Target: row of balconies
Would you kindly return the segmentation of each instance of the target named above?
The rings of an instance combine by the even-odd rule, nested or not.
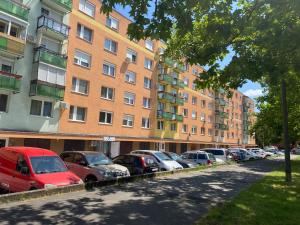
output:
[[[162,110],[158,110],[157,113],[157,117],[158,119],[162,119],[172,121],[183,122],[183,116],[181,115],[179,115],[175,113],[167,112]]]
[[[215,115],[222,118],[228,119],[229,118],[229,114],[226,112],[218,110],[215,110]]]
[[[22,4],[12,0],[0,0],[0,11],[2,11],[25,21],[28,21],[29,9],[28,7]]]
[[[176,71],[180,72],[184,72],[185,71],[185,67],[183,63],[179,62],[176,61],[171,59],[171,58],[166,57],[164,58],[163,56],[162,61],[162,62],[170,68],[171,68]]]
[[[216,123],[215,125],[215,129],[224,130],[229,130],[229,126],[226,124]]]
[[[216,105],[218,105],[222,107],[224,107],[228,105],[228,103],[224,98],[216,97],[215,99]]]

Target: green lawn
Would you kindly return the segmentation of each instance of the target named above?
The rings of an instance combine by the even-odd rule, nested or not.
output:
[[[284,177],[285,175],[283,171],[276,171],[269,174],[262,180],[254,184],[249,188],[238,195],[233,201],[216,207],[210,210],[207,215],[196,223],[198,225],[272,225],[300,225],[300,158],[293,161],[292,165],[293,173],[293,182],[287,186],[284,181]]]

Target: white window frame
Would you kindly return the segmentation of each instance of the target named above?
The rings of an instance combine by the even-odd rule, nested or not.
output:
[[[7,113],[8,111],[8,109],[10,97],[9,95],[4,93],[0,93],[0,95],[4,95],[7,96],[7,101],[5,107],[5,111],[0,111],[0,115],[2,113]]]
[[[85,107],[83,107],[71,105],[70,107],[70,111],[71,111],[71,107],[73,107],[73,112],[71,120],[69,116],[69,120],[77,122],[85,122],[87,117],[87,108]],[[78,108],[83,108],[85,113],[84,114],[84,120],[77,120],[77,112]],[[70,115],[70,112],[69,113]]]
[[[81,79],[77,77],[72,77],[72,86],[71,88],[72,92],[78,93],[86,95],[88,95],[89,91],[89,81],[87,80]],[[81,92],[79,91],[80,81],[86,81],[87,87],[87,93]],[[73,88],[73,79],[74,79],[76,80],[75,85],[75,91]]]
[[[29,112],[30,116],[35,116],[47,118],[53,118],[53,114],[54,104],[52,101],[43,100],[35,99],[31,99],[30,110]],[[31,114],[31,111],[32,101],[37,101],[42,102],[40,113],[41,114],[37,115]],[[50,117],[48,116],[44,116],[43,114],[44,112],[45,102],[51,103],[51,111],[50,115],[51,113]]]
[[[92,59],[90,54],[87,53],[77,49],[78,50],[75,50],[74,58],[74,64],[75,64],[84,68],[90,68],[91,66],[91,59]],[[89,66],[81,65],[83,64],[81,63],[86,61],[81,59],[83,58],[78,58],[78,56],[76,56],[76,53],[82,54],[88,56],[89,59],[87,63],[88,65]],[[77,59],[77,62],[75,62],[76,61]]]
[[[193,125],[191,129],[191,134],[195,135],[196,133],[197,135],[197,126],[195,126]]]
[[[131,49],[127,49],[126,54],[126,58],[129,58],[130,60],[130,62],[135,63],[137,63],[137,56],[138,58],[137,52]],[[132,56],[135,56],[135,60],[133,60],[134,57]]]
[[[151,98],[143,97],[143,108],[147,109],[151,109]],[[147,104],[145,106],[144,102],[145,104],[145,99]]]
[[[86,26],[80,23],[78,23],[77,26],[77,37],[78,37],[86,41],[91,43],[93,40],[93,30]],[[91,34],[90,40],[86,39],[84,35],[84,31],[86,27],[87,30],[90,30],[91,31],[90,35]],[[80,32],[78,35],[78,26],[80,26]]]
[[[114,77],[116,77],[116,65],[106,61],[104,61],[102,65],[102,73],[107,76]],[[104,66],[108,66],[109,67],[108,72],[109,73],[105,73],[104,70]],[[113,70],[114,72],[112,75],[111,73],[113,67],[115,69]]]
[[[200,121],[201,121],[205,122],[206,120],[206,114],[202,112],[200,115]]]
[[[175,123],[171,123],[170,126],[170,131],[177,131],[177,124]],[[175,128],[174,130],[174,126],[175,124]]]
[[[142,117],[142,123],[141,127],[145,129],[150,129],[151,125],[150,127],[150,118]],[[143,126],[143,121],[144,123],[145,126]]]
[[[154,42],[152,40],[148,39],[146,39],[145,42],[145,48],[151,51],[154,51]]]
[[[149,59],[150,58],[145,58],[144,63],[144,68],[149,69],[147,70],[152,70],[153,64],[153,60]]]
[[[113,123],[113,112],[103,110],[99,112],[99,124],[112,125]],[[100,120],[101,116],[101,113],[105,113],[105,122],[101,122]],[[111,123],[108,123],[107,120],[107,114],[111,114]]]
[[[205,127],[201,127],[200,130],[200,134],[201,136],[205,136],[206,131]],[[202,132],[203,131],[205,132]]]
[[[112,53],[116,54],[118,50],[118,42],[108,38],[105,38],[104,43],[104,49]],[[115,45],[115,50],[114,52],[112,45],[113,47],[113,42]],[[107,48],[106,44],[107,42],[109,43],[109,47]]]
[[[147,77],[144,77],[144,88],[149,89],[153,88],[152,87],[152,79]]]
[[[135,94],[131,92],[124,92],[124,96],[123,101],[124,99],[124,104],[130,105],[134,105],[135,103]]]
[[[187,108],[183,108],[182,110],[183,114],[183,117],[188,117],[188,109]],[[186,112],[186,113],[185,114],[185,112]]]
[[[116,31],[119,31],[119,20],[116,18],[110,15],[107,17],[106,18],[106,26]],[[112,24],[112,21],[115,21],[116,26],[117,25],[116,27],[112,26],[113,22]]]
[[[115,89],[111,87],[103,86],[101,86],[100,91],[100,98],[103,99],[111,101],[115,100],[114,99],[115,93]],[[102,88],[106,88],[106,95],[104,98],[102,95]],[[112,98],[107,97],[109,96],[109,90],[112,90]]]
[[[193,110],[192,113],[192,117],[191,118],[195,120],[197,119],[197,111]]]
[[[136,82],[136,73],[132,71],[128,71],[130,70],[126,71],[125,76],[125,82],[132,84],[135,84]],[[126,78],[129,77],[129,79]]]
[[[188,125],[186,124],[182,124],[182,133],[188,133]],[[185,129],[184,130],[184,128],[185,128]]]
[[[164,121],[158,120],[157,123],[157,129],[160,130],[164,130],[165,128],[165,126]]]
[[[125,127],[133,127],[134,125],[134,117],[135,116],[131,115],[126,114],[125,116],[124,114],[122,121],[122,126]],[[128,121],[132,121],[132,125],[129,125]],[[123,124],[124,122],[125,119],[126,121],[126,125]],[[131,120],[128,120],[128,118],[131,118]]]
[[[95,12],[96,6],[94,4],[87,0],[80,0],[79,3],[79,11],[80,11],[89,16],[93,17],[95,16]],[[90,15],[88,11],[87,13],[87,5],[91,5],[89,6],[93,7],[93,13],[91,14]]]

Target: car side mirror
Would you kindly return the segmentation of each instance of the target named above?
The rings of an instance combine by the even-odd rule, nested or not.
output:
[[[84,161],[80,161],[79,164],[83,166],[87,166],[87,163],[83,160]]]
[[[20,173],[21,171],[21,174],[26,176],[29,175],[29,168],[27,167],[22,167]]]

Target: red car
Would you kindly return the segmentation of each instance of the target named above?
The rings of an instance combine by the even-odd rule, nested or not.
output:
[[[51,151],[44,149],[28,147],[5,147],[0,149],[0,188],[1,188],[10,192],[18,192],[46,188],[52,188],[82,183],[82,180],[77,176],[68,170],[68,169],[64,163],[57,154]]]

